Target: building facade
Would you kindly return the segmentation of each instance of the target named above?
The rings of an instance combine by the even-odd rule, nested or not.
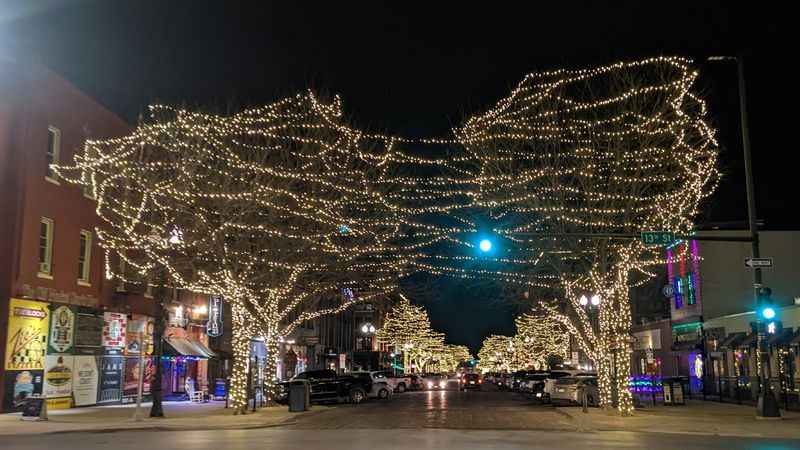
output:
[[[93,193],[59,179],[50,164],[71,165],[87,139],[113,138],[130,132],[128,124],[48,69],[0,57],[0,217],[0,247],[5,257],[0,264],[0,368],[0,397],[3,411],[18,411],[30,396],[45,396],[51,409],[135,401],[140,383],[147,398],[156,364],[163,365],[163,393],[184,396],[190,379],[192,389],[214,390],[208,367],[213,365],[212,377],[226,377],[224,360],[210,364],[209,360],[224,355],[225,342],[220,335],[212,342],[221,352],[210,351],[207,327],[212,321],[211,298],[173,290],[165,294],[166,312],[158,308],[151,288],[137,290],[106,277],[105,256],[96,237],[96,227],[100,225]],[[159,362],[153,357],[155,317],[166,314],[167,329],[164,335],[165,354]],[[222,334],[225,325],[220,323],[217,329]]]

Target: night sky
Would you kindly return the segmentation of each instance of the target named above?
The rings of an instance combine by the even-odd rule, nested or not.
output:
[[[392,6],[368,2],[262,2],[254,3],[185,1],[17,2],[0,0],[0,50],[26,55],[56,71],[132,123],[150,102],[163,102],[223,112],[268,102],[309,87],[343,97],[346,113],[363,129],[413,136],[441,136],[471,113],[485,110],[505,94],[529,72],[564,67],[577,67],[662,54],[690,56],[700,63],[699,88],[709,103],[711,118],[720,131],[724,181],[700,221],[740,221],[745,219],[740,128],[735,65],[728,63],[702,63],[707,55],[744,53],[747,62],[748,96],[759,217],[769,229],[798,229],[794,157],[796,147],[786,130],[793,130],[781,109],[793,102],[788,46],[795,40],[777,20],[789,13],[764,2],[749,2],[747,10],[731,2],[531,2],[532,7],[521,10],[517,2],[454,3],[440,7],[431,2],[392,2]],[[475,351],[486,333],[513,333],[512,310],[451,281],[427,302],[434,325],[447,333],[449,341],[467,344]]]

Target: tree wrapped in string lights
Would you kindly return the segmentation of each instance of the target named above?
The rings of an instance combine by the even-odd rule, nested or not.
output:
[[[485,338],[478,353],[478,357],[481,370],[483,373],[492,372],[512,372],[526,368],[524,357],[519,346],[514,337],[498,335],[490,335]]]
[[[517,345],[523,354],[523,358],[527,365],[539,369],[547,368],[550,361],[555,358],[564,361],[569,357],[570,343],[569,334],[566,328],[559,321],[555,320],[544,314],[522,314],[515,319],[517,333],[514,338]]]
[[[390,291],[402,269],[389,242],[398,225],[394,210],[374,187],[378,165],[386,156],[384,147],[372,147],[365,137],[344,124],[339,99],[324,103],[310,92],[226,117],[157,106],[151,108],[152,118],[125,138],[87,142],[84,155],[76,157],[75,166],[57,168],[61,177],[87,187],[97,200],[97,212],[104,224],[96,232],[106,253],[107,275],[140,286],[151,282],[155,271],[166,271],[168,284],[199,293],[223,296],[232,308],[234,362],[229,397],[235,411],[244,411],[247,403],[246,380],[251,338],[263,336],[270,348],[268,367],[273,373],[278,339],[303,322],[325,314],[337,313],[356,303]],[[320,310],[321,299],[339,299]]]
[[[661,230],[684,234],[691,232],[701,202],[712,193],[718,180],[717,161],[718,148],[712,128],[705,122],[706,104],[691,90],[697,75],[686,58],[659,57],[583,70],[559,70],[528,75],[509,95],[486,113],[471,117],[455,134],[480,165],[474,202],[506,220],[493,230],[512,246],[528,254],[534,249],[540,252],[554,280],[546,289],[532,292],[534,298],[565,301],[566,308],[544,306],[553,318],[562,322],[594,359],[600,373],[601,404],[612,404],[612,387],[618,394],[617,407],[624,416],[633,412],[633,401],[627,385],[630,371],[628,354],[631,318],[627,289],[652,277],[649,268],[663,262],[659,248],[646,246],[634,239],[616,239],[613,235],[636,235],[642,231]],[[590,319],[575,295],[588,292],[601,296],[598,329],[592,333]],[[610,371],[616,365],[616,378]]]
[[[384,344],[392,346],[396,352],[402,351],[404,356],[404,367],[407,372],[410,367],[420,370],[443,366],[448,367],[461,353],[459,346],[449,346],[445,344],[445,335],[434,330],[431,326],[427,311],[421,306],[413,305],[407,297],[400,293],[400,299],[386,315],[382,328],[376,334],[378,341]]]

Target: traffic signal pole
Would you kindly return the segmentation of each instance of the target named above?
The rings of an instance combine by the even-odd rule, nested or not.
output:
[[[753,269],[753,294],[756,307],[757,343],[759,357],[761,364],[759,376],[761,380],[756,413],[757,417],[780,417],[779,407],[771,388],[770,377],[770,361],[766,335],[766,325],[760,314],[762,306],[762,296],[758,294],[762,286],[762,269],[756,265]],[[746,89],[743,56],[735,57],[737,65],[740,112],[746,187],[747,208],[749,229],[752,240],[751,244],[752,258],[760,258],[759,235],[756,220],[756,213],[748,121],[746,102]]]

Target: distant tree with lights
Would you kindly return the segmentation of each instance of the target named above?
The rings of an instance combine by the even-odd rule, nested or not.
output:
[[[372,151],[361,134],[342,124],[340,101],[322,102],[311,92],[229,116],[217,116],[163,107],[152,107],[152,119],[123,138],[87,142],[84,155],[76,157],[75,166],[57,168],[61,177],[83,185],[97,198],[97,212],[105,223],[96,232],[107,256],[107,275],[134,284],[154,283],[150,274],[163,269],[171,286],[211,295],[222,295],[232,306],[234,364],[229,397],[235,411],[244,412],[247,403],[246,380],[251,338],[264,337],[271,349],[267,368],[274,373],[278,339],[308,319],[341,311],[355,303],[391,291],[402,269],[396,262],[397,252],[389,242],[398,225],[393,211],[372,183],[379,175],[374,167],[385,157],[380,150]],[[339,298],[333,307],[320,308],[320,299]],[[341,295],[345,287],[352,295]]]
[[[515,319],[517,333],[514,338],[528,366],[532,365],[536,368],[542,369],[547,367],[553,358],[565,360],[569,357],[570,337],[566,327],[558,321],[544,314],[522,314]]]

